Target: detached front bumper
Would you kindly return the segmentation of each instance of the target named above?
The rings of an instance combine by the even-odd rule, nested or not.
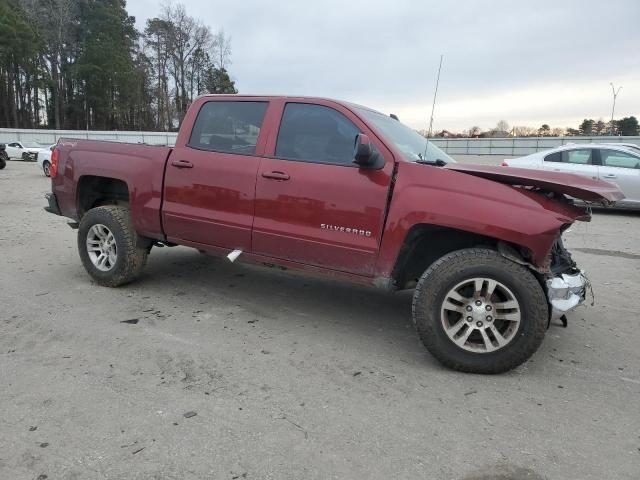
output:
[[[591,286],[588,279],[581,270],[574,274],[562,274],[546,281],[549,302],[552,310],[551,315],[552,320],[559,319],[567,313],[573,310],[585,301],[587,289]]]

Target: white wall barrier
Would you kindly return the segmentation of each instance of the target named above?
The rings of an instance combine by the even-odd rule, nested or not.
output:
[[[0,131],[0,143],[10,143],[16,141],[27,143],[36,143],[44,145],[48,145],[56,143],[60,137],[72,138],[116,141],[134,143],[143,143],[155,145],[174,145],[177,137],[177,132],[151,132],[129,131],[94,131],[72,130],[52,130],[30,129],[8,129],[2,128]]]
[[[521,137],[499,138],[433,138],[429,140],[450,155],[499,155],[504,157],[515,156],[522,156],[566,144],[597,143],[631,143],[640,145],[640,136],[629,136],[625,137],[615,136],[575,136],[571,137]],[[157,145],[174,145],[177,137],[177,132],[101,131],[65,130],[15,129],[0,129],[0,143],[8,143],[17,141],[47,145],[55,143],[60,137],[116,141]]]
[[[504,157],[515,156],[522,156],[563,145],[568,144],[599,143],[629,143],[640,145],[640,136],[573,136],[569,137],[520,137],[498,138],[433,138],[429,140],[450,155],[499,155]]]

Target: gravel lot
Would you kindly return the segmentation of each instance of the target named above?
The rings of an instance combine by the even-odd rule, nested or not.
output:
[[[640,214],[597,212],[590,224],[577,224],[568,235],[568,247],[593,280],[597,304],[571,314],[568,329],[552,326],[541,349],[527,364],[508,374],[493,376],[462,375],[443,368],[421,347],[410,318],[411,293],[395,294],[210,258],[186,248],[154,249],[143,277],[131,286],[112,290],[93,285],[83,270],[76,251],[75,232],[63,220],[42,210],[49,183],[33,164],[11,162],[0,174],[0,386],[0,479],[419,479],[640,479],[640,301]]]

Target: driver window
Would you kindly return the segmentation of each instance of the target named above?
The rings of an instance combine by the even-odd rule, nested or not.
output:
[[[311,162],[353,166],[355,139],[359,132],[358,128],[341,113],[331,108],[319,105],[288,103],[285,108],[278,135],[275,155],[279,158]]]
[[[602,165],[612,167],[629,168],[640,169],[640,158],[620,151],[612,150],[600,150]]]

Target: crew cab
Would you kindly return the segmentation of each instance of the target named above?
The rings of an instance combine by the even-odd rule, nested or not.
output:
[[[552,318],[560,318],[585,300],[588,281],[562,244],[561,234],[576,220],[589,221],[589,212],[572,204],[565,195],[591,202],[612,203],[622,198],[621,192],[609,182],[563,173],[458,164],[423,137],[394,118],[352,103],[319,98],[227,95],[207,95],[195,100],[183,120],[174,148],[61,138],[51,157],[52,193],[48,194],[47,211],[67,217],[78,231],[79,255],[89,275],[101,286],[117,287],[138,277],[153,246],[181,245],[243,261],[279,266],[394,290],[414,289],[413,318],[422,342],[437,359],[449,367],[466,372],[497,373],[512,369],[529,358],[539,346]]]

